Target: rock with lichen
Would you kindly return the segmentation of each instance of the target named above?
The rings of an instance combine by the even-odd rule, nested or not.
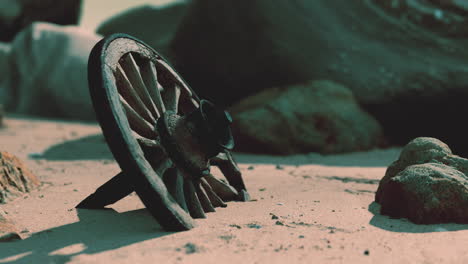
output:
[[[10,154],[6,152],[0,152],[0,204],[5,203],[32,190],[37,188],[40,184],[38,178],[26,167],[22,161],[15,156]]]
[[[403,217],[420,224],[427,224],[453,222],[458,223],[468,223],[468,160],[453,154],[449,147],[444,143],[434,138],[419,137],[413,140],[403,149],[398,160],[389,166],[384,177],[380,182],[376,195],[376,202],[381,204],[381,213],[393,217]]]

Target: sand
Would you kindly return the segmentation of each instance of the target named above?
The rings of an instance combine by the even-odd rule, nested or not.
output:
[[[1,207],[18,226],[23,240],[0,244],[0,263],[468,263],[468,250],[466,246],[468,225],[445,224],[441,225],[416,225],[401,219],[392,219],[379,215],[379,206],[373,202],[378,183],[386,168],[399,155],[399,149],[378,150],[362,153],[327,156],[313,154],[282,157],[236,154],[248,189],[254,200],[246,203],[229,203],[228,207],[209,214],[207,219],[196,221],[197,227],[191,231],[175,233],[164,232],[144,208],[137,196],[133,194],[105,210],[77,210],[73,207],[101,184],[118,172],[119,168],[109,152],[96,124],[85,124],[17,117],[6,119],[7,128],[0,131],[0,148],[21,157],[43,183],[40,189]]]

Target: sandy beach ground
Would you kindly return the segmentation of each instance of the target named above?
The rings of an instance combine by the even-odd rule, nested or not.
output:
[[[24,240],[0,244],[0,263],[468,263],[468,250],[466,243],[468,236],[468,225],[415,225],[405,220],[389,218],[378,214],[379,206],[373,202],[378,183],[386,168],[399,155],[399,149],[379,150],[362,153],[326,156],[316,154],[282,157],[236,154],[247,186],[254,200],[246,203],[229,203],[228,207],[209,214],[207,219],[195,221],[198,226],[191,231],[175,233],[164,232],[144,208],[137,196],[133,194],[105,210],[75,210],[75,205],[118,172],[119,168],[106,146],[98,125],[43,120],[15,117],[6,120],[7,128],[0,130],[0,148],[21,157],[43,183],[42,188],[1,207],[17,225]]]

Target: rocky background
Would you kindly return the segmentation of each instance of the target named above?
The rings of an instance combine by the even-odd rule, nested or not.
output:
[[[58,1],[54,0],[2,0],[0,3],[0,41],[8,42],[13,40],[14,36],[20,31],[32,23],[38,21],[43,21],[61,25],[78,24],[81,13],[82,0],[62,0]]]
[[[468,110],[465,101],[468,95],[467,38],[468,0],[373,0],[353,1],[329,0],[307,1],[253,0],[248,2],[231,0],[178,1],[162,6],[146,6],[128,10],[105,21],[97,29],[98,34],[107,35],[117,32],[129,33],[148,43],[170,60],[185,79],[200,95],[230,109],[236,121],[234,127],[238,150],[282,154],[311,152],[334,153],[366,150],[391,145],[403,145],[418,136],[436,137],[449,144],[455,154],[468,155],[468,143],[465,139],[468,129],[459,118]]]

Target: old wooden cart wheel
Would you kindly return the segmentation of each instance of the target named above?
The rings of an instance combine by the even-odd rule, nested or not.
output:
[[[193,218],[204,218],[206,212],[214,212],[216,207],[226,207],[225,202],[234,200],[244,201],[249,199],[239,170],[229,151],[233,146],[233,141],[229,126],[232,121],[228,113],[217,108],[211,102],[200,100],[185,82],[159,54],[142,42],[128,35],[116,34],[103,39],[93,49],[89,58],[88,73],[90,92],[94,108],[106,140],[122,172],[106,183],[79,204],[77,208],[102,208],[119,200],[135,191],[149,211],[166,230],[188,230],[194,226]],[[228,181],[214,177],[210,172],[210,165],[218,166]]]

